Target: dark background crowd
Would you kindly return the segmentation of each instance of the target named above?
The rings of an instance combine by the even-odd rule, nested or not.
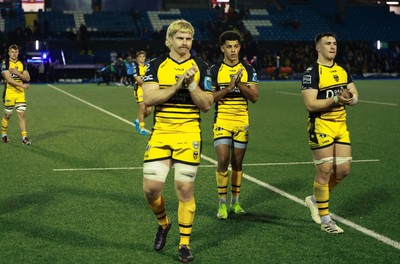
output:
[[[166,26],[158,31],[150,31],[147,26],[141,24],[143,13],[133,9],[130,12],[140,34],[133,40],[120,38],[114,39],[115,35],[109,37],[105,32],[100,38],[92,32],[82,23],[76,31],[69,30],[65,32],[49,32],[49,22],[46,17],[43,21],[34,20],[32,30],[29,25],[22,28],[18,25],[15,29],[0,33],[1,60],[7,57],[9,44],[16,44],[20,46],[22,55],[27,59],[30,43],[38,40],[46,45],[50,58],[42,63],[30,62],[29,69],[33,82],[57,82],[56,68],[63,64],[59,55],[52,54],[52,46],[59,45],[64,45],[66,53],[70,52],[67,47],[74,47],[78,60],[69,59],[68,63],[77,64],[97,64],[99,69],[105,65],[109,65],[111,74],[118,62],[132,60],[137,50],[146,50],[148,60],[162,54],[167,54],[168,50],[164,44]],[[218,37],[224,30],[234,30],[240,33],[243,39],[241,51],[241,56],[258,71],[259,79],[295,79],[300,77],[303,72],[317,57],[313,41],[294,41],[290,40],[274,41],[261,40],[253,36],[246,28],[242,22],[250,17],[250,10],[246,8],[236,8],[232,5],[226,10],[223,5],[214,5],[212,15],[203,18],[201,25],[197,25],[195,39],[192,50],[193,56],[199,56],[211,64],[221,57],[221,53],[218,43]],[[338,61],[346,64],[356,78],[363,78],[372,76],[387,77],[398,77],[400,72],[400,42],[391,41],[382,49],[377,49],[376,44],[369,41],[351,41],[338,39]],[[303,26],[297,18],[288,18],[278,25],[280,31],[297,31]],[[0,10],[2,19],[14,19],[22,9],[4,8]],[[210,37],[206,40],[196,40],[196,34],[206,34]],[[337,23],[344,24],[344,18],[341,14],[337,19]]]

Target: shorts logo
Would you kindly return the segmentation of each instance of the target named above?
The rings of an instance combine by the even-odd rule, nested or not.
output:
[[[196,141],[192,143],[194,149],[198,149],[200,144],[198,143],[200,142]]]

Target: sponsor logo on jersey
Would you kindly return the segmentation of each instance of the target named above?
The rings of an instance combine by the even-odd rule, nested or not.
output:
[[[212,91],[212,81],[210,76],[206,76],[204,80],[204,90],[207,91]]]
[[[303,84],[311,84],[311,75],[304,75],[303,78]]]
[[[153,75],[147,75],[143,77],[143,82],[152,81],[154,80]]]

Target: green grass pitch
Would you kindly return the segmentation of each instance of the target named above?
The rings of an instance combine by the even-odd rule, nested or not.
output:
[[[331,194],[330,210],[337,216],[336,221],[346,232],[342,235],[331,235],[324,232],[309,218],[309,212],[302,202],[307,195],[311,194],[314,171],[305,128],[307,114],[302,101],[299,82],[261,82],[259,101],[250,105],[250,141],[244,163],[245,178],[242,185],[241,202],[248,214],[240,217],[230,217],[225,221],[217,220],[216,215],[218,200],[214,173],[216,156],[213,148],[212,133],[213,110],[202,115],[203,143],[203,159],[198,171],[195,195],[197,207],[191,242],[195,263],[400,263],[400,194],[399,166],[400,126],[400,80],[366,80],[355,82],[360,94],[358,106],[348,108],[348,124],[352,140],[354,161],[350,175]],[[138,110],[131,88],[90,84],[54,84],[50,85],[32,85],[28,92],[27,126],[32,146],[21,146],[17,115],[13,114],[8,131],[11,144],[0,144],[0,263],[176,263],[179,238],[177,219],[177,201],[173,186],[173,176],[168,177],[164,193],[168,212],[173,222],[166,246],[161,253],[153,251],[153,242],[157,224],[145,201],[142,189],[142,159],[148,137],[139,135],[132,126]],[[153,120],[150,116],[146,121],[149,129]]]

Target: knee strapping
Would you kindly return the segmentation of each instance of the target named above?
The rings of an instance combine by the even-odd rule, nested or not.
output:
[[[314,159],[314,163],[315,165],[319,165],[325,163],[333,162],[334,159],[333,156],[331,157],[329,157],[317,160]]]
[[[177,163],[173,166],[175,166],[175,179],[176,181],[187,182],[194,182],[195,178],[197,174],[197,166],[183,164],[181,163]]]
[[[17,112],[25,112],[26,110],[26,104],[16,104],[15,108]]]
[[[4,107],[4,113],[8,115],[11,115],[13,111],[14,107],[13,106],[9,107],[11,106],[8,106]]]
[[[336,165],[340,165],[345,163],[350,162],[352,161],[352,157],[336,157],[335,159],[335,163]]]
[[[151,180],[159,181],[164,183],[169,172],[169,166],[163,163],[159,162],[147,162],[149,163],[144,163],[143,172],[144,179],[145,178]]]

